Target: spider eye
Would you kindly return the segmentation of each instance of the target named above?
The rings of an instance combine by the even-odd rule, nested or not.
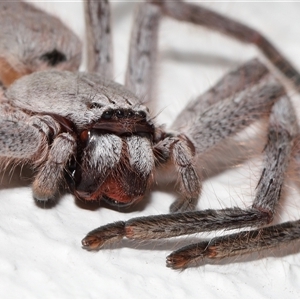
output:
[[[146,117],[146,113],[143,111],[138,111],[136,114],[137,117],[143,119],[147,118]]]
[[[41,56],[40,59],[48,63],[48,65],[53,66],[55,66],[62,62],[66,61],[67,59],[65,54],[55,49],[53,51],[49,52],[46,53]]]
[[[105,111],[102,115],[102,118],[106,119],[110,119],[113,115],[114,111],[113,113],[113,110],[109,110]]]
[[[119,118],[121,118],[125,117],[125,112],[122,110],[117,110],[116,112],[116,116]]]

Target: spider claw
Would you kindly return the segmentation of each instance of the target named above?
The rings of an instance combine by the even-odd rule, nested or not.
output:
[[[104,243],[105,242],[95,236],[91,236],[87,235],[81,242],[84,249],[89,250],[95,250],[100,249],[103,245]]]
[[[177,255],[177,254],[173,252],[168,257],[167,255],[166,262],[166,266],[173,269],[185,269],[187,266],[188,262],[185,257],[181,255]]]
[[[209,247],[208,241],[204,241],[199,243],[186,246],[175,251],[170,254],[167,258],[166,265],[171,268],[176,269],[184,269],[189,267],[198,266],[202,263],[205,259],[212,258],[216,255],[215,251],[215,247]]]
[[[102,226],[88,233],[84,239],[82,241],[82,245],[84,249],[89,250],[96,250],[101,248],[105,245],[107,244],[116,242],[122,239],[125,235],[125,222],[119,221],[121,222],[117,222]]]

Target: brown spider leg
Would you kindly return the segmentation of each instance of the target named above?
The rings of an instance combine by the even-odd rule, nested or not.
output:
[[[89,0],[84,1],[86,24],[86,28],[88,51],[88,72],[95,72],[100,74],[109,79],[113,79],[113,57],[112,44],[111,27],[110,6],[109,2],[104,0],[97,1]]]
[[[280,196],[280,192],[292,146],[292,141],[298,129],[293,109],[282,87],[278,84],[268,84],[268,75],[250,88],[238,94],[232,99],[225,100],[210,107],[197,121],[201,123],[197,128],[202,130],[203,137],[200,145],[194,144],[197,152],[205,151],[215,143],[219,143],[226,137],[254,121],[268,114],[274,102],[280,99],[272,108],[270,120],[269,139],[265,151],[264,171],[258,186],[257,196],[252,207],[248,209],[230,208],[219,210],[211,210],[145,217],[132,219],[126,222],[120,222],[101,227],[89,233],[83,241],[83,245],[88,249],[97,248],[108,242],[110,238],[114,240],[126,237],[130,239],[138,239],[142,240],[164,238],[206,231],[225,229],[233,229],[251,226],[260,226],[270,222],[274,213],[275,206]],[[219,125],[212,130],[211,117],[215,120],[227,120]],[[197,132],[194,132],[193,140],[197,140]],[[209,111],[210,117],[206,119],[206,116]],[[217,132],[214,136],[212,132]]]
[[[175,269],[184,268],[191,266],[196,266],[213,260],[217,260],[219,261],[225,258],[256,252],[266,249],[278,247],[280,245],[285,245],[300,238],[300,220],[297,221],[284,223],[255,230],[248,231],[244,231],[237,233],[214,238],[210,240],[206,240],[195,244],[189,245],[171,253],[167,258],[167,266]]]
[[[291,80],[298,91],[300,90],[300,74],[284,56],[261,34],[257,31],[247,26],[201,6],[182,2],[181,0],[173,1],[166,1],[148,0],[148,2],[156,4],[160,6],[164,15],[171,17],[180,21],[185,21],[210,28],[211,29],[218,31],[245,43],[250,43],[256,45],[262,52],[279,71],[283,73],[284,76]]]
[[[125,80],[125,86],[139,97],[142,103],[150,102],[152,96],[151,96],[154,78],[154,69],[157,53],[158,31],[160,16],[160,9],[156,6],[148,3],[144,3],[139,5],[135,15],[134,24],[131,35],[130,47],[128,63]]]

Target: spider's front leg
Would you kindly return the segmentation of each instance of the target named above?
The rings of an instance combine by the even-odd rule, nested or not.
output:
[[[267,69],[261,63],[256,60],[252,60],[238,69],[228,74],[210,90],[193,102],[189,103],[172,126],[179,133],[177,138],[178,146],[174,144],[171,155],[180,175],[182,197],[175,202],[171,207],[171,212],[177,212],[187,210],[192,210],[195,206],[200,194],[200,184],[194,166],[198,157],[208,153],[216,145],[238,132],[255,121],[269,114],[270,109],[274,102],[283,90],[268,74]],[[164,147],[165,141],[163,141],[154,148]],[[257,101],[250,100],[256,97]],[[267,100],[262,102],[262,98]]]
[[[201,183],[194,166],[195,162],[195,148],[188,138],[184,135],[177,134],[179,135],[169,134],[172,136],[168,136],[160,141],[154,148],[154,153],[159,164],[164,164],[170,161],[173,163],[179,176],[180,188],[180,197],[171,205],[170,210],[172,212],[176,212],[191,211],[195,209],[201,192]]]
[[[287,96],[283,95],[274,105],[271,111],[268,134],[268,141],[264,151],[264,159],[263,170],[256,189],[256,195],[253,205],[249,208],[243,210],[238,208],[207,211],[207,216],[214,216],[215,220],[210,220],[204,224],[198,223],[199,228],[203,228],[207,226],[209,230],[230,229],[255,226],[259,227],[270,223],[273,219],[280,196],[286,172],[292,152],[294,142],[299,132],[297,121],[293,108]],[[174,268],[184,268],[190,265],[202,263],[204,259],[219,259],[253,252],[268,248],[275,247],[282,243],[286,243],[300,238],[299,220],[295,222],[290,222],[252,231],[244,231],[239,233],[216,238],[185,247],[174,252],[167,257],[167,266]]]
[[[83,241],[83,245],[89,249],[100,247],[108,242],[123,238],[146,240],[172,237],[200,232],[224,229],[233,229],[251,226],[261,226],[271,222],[274,214],[276,205],[280,197],[280,193],[292,148],[293,140],[298,132],[298,127],[291,103],[285,94],[285,90],[267,71],[258,61],[254,60],[237,70],[227,75],[213,88],[203,96],[206,100],[209,94],[218,94],[218,90],[222,89],[224,83],[231,77],[235,75],[240,77],[244,74],[249,74],[250,69],[259,70],[260,75],[244,77],[246,89],[237,93],[238,87],[233,87],[232,92],[226,100],[216,102],[199,116],[187,108],[183,113],[191,117],[192,121],[186,123],[184,133],[195,147],[197,155],[204,153],[228,137],[244,128],[257,120],[270,114],[268,142],[264,152],[264,170],[258,184],[256,197],[253,206],[247,209],[235,208],[178,213],[132,219],[126,222],[120,222],[101,227],[89,233]],[[178,252],[168,258],[168,266],[175,268],[185,267],[195,260],[202,259],[211,253],[200,247],[204,243],[186,251]],[[238,254],[239,251],[226,249],[224,256]],[[222,257],[222,253],[214,257]],[[253,251],[251,247],[247,251]],[[248,246],[243,244],[244,248]]]
[[[6,100],[2,99],[2,109],[0,112],[0,157],[1,167],[5,168],[9,165],[14,164],[30,164],[37,173],[32,187],[34,198],[39,201],[46,201],[56,197],[64,177],[65,167],[76,150],[76,142],[73,136],[67,132],[61,132],[62,127],[56,119],[48,115],[42,116],[34,116],[30,117],[21,111],[16,111],[12,113],[13,109],[8,105],[3,104]]]

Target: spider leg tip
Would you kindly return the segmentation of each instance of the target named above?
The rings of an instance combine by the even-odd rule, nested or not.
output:
[[[185,269],[187,267],[188,261],[183,256],[175,254],[176,253],[171,253],[166,259],[166,266],[173,269]]]
[[[103,246],[103,241],[97,237],[95,236],[87,235],[83,240],[82,238],[81,244],[82,242],[83,249],[90,250],[95,250],[101,248],[102,244]]]

